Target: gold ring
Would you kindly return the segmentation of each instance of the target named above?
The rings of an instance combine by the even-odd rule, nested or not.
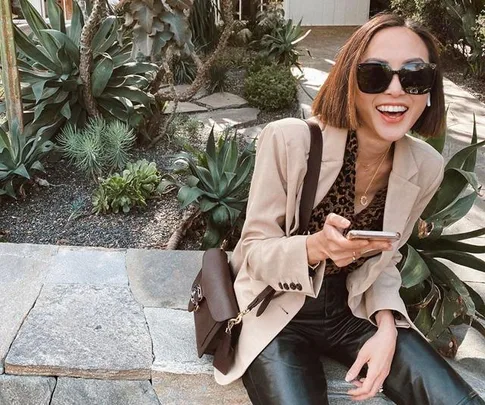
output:
[[[356,253],[354,250],[352,258],[352,262],[355,262],[356,260]]]

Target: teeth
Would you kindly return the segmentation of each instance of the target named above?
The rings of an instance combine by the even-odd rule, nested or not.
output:
[[[386,105],[382,105],[377,107],[377,109],[381,112],[405,112],[409,109],[408,108],[404,106]]]

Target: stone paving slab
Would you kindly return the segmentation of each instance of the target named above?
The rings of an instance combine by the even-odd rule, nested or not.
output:
[[[162,404],[167,405],[190,405],[194,404],[201,405],[213,405],[216,403],[222,405],[252,405],[240,380],[226,386],[222,386],[216,383],[212,375],[203,374],[195,375],[165,373],[159,375],[153,379],[153,386]]]
[[[48,273],[52,257],[57,250],[57,246],[22,244],[0,243],[0,325],[0,374],[4,373],[4,359],[19,329],[38,296],[45,278]]]
[[[56,385],[56,379],[51,377],[32,377],[8,375],[0,375],[0,405],[50,405],[50,402],[52,394]]]
[[[155,358],[152,367],[152,379],[158,379],[163,377],[164,373],[185,374],[212,374],[213,370],[212,363],[212,358],[204,355],[200,360],[197,355],[193,322],[193,315],[186,311],[158,308],[145,308],[145,313],[153,343],[153,350]]]
[[[34,307],[25,321],[11,347],[5,361],[5,372],[11,374],[70,376],[77,377],[110,379],[149,379],[152,356],[151,340],[142,308],[134,299],[128,287],[120,286],[97,286],[78,284],[47,284],[43,289]]]
[[[251,127],[240,129],[237,130],[238,135],[243,137],[248,143],[252,142],[255,138],[257,138],[266,125],[264,123],[263,125],[259,125]]]
[[[204,112],[209,110],[205,107],[201,106],[194,103],[188,102],[179,102],[177,106],[177,108],[176,112],[179,113],[185,113]],[[174,103],[171,100],[164,111],[164,114],[168,114],[173,112]]]
[[[57,384],[52,400],[51,405],[160,405],[158,398],[152,386],[149,381],[114,381],[90,379],[64,378],[59,378]]]
[[[126,265],[131,289],[137,301],[145,307],[158,307],[187,309],[192,283],[202,264],[203,251],[176,251],[129,249],[126,256]]]
[[[215,131],[223,131],[224,129],[232,127],[236,125],[250,123],[257,120],[260,110],[256,108],[236,108],[238,109],[217,110],[205,113],[198,114],[194,117],[203,122],[206,127],[211,127],[214,125]]]
[[[217,93],[214,93],[198,100],[198,102],[207,106],[213,109],[221,109],[234,108],[241,107],[248,104],[247,100],[237,95],[231,93],[225,92],[221,92]]]
[[[177,85],[175,86],[175,90],[179,95],[181,94],[190,88],[191,85],[187,84],[180,84],[182,85]],[[207,95],[209,93],[208,92],[205,88],[201,88],[195,95],[192,99],[193,100],[197,100]]]
[[[125,262],[126,251],[121,249],[114,249],[83,247],[71,247],[61,246],[52,260],[50,271],[46,279],[46,283],[63,284],[61,283],[100,284],[119,284],[128,285],[128,280]]]

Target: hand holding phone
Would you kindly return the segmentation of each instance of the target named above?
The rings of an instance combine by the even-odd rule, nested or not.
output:
[[[399,240],[401,236],[399,232],[374,231],[360,230],[350,230],[347,234],[347,239],[352,240],[357,240],[362,239],[372,241],[387,241],[391,242],[394,241]],[[370,257],[381,253],[381,250],[371,249],[362,252],[361,257]]]

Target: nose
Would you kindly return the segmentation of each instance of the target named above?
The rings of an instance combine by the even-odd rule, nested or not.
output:
[[[401,95],[405,93],[403,89],[399,80],[399,77],[397,73],[395,73],[392,78],[391,82],[385,92],[385,93],[393,96],[397,96]]]

